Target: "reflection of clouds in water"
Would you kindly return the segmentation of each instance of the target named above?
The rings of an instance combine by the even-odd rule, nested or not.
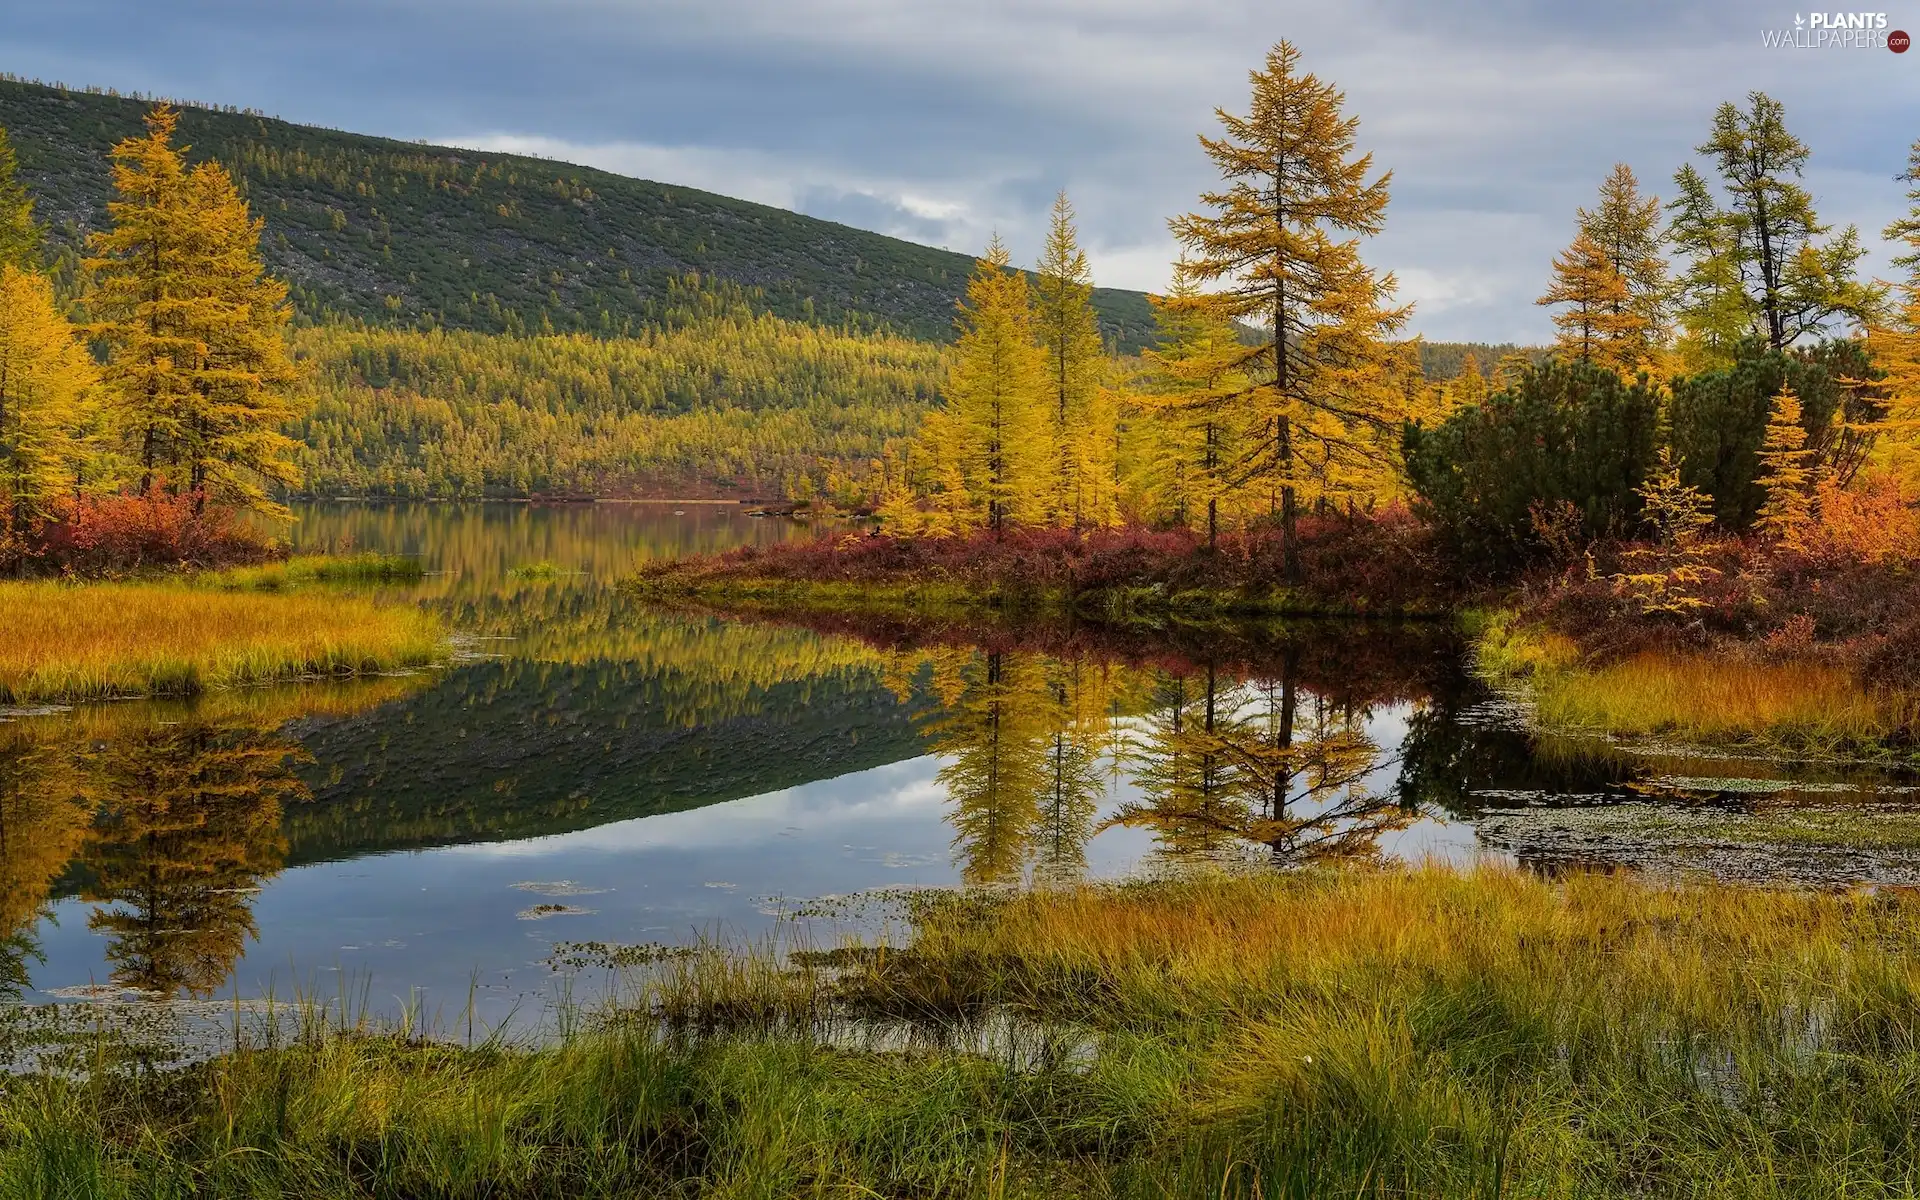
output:
[[[590,851],[609,853],[667,850],[740,849],[743,845],[788,836],[820,836],[835,826],[877,820],[906,820],[937,815],[945,802],[945,793],[936,781],[939,760],[923,757],[760,796],[717,804],[694,810],[633,819],[591,829],[516,842],[454,846],[434,853],[473,858],[527,858]]]

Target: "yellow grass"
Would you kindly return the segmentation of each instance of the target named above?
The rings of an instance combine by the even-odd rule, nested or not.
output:
[[[318,675],[351,675],[423,665],[440,656],[446,642],[436,618],[410,606],[386,606],[362,597],[314,592],[275,593],[221,592],[154,583],[70,585],[51,582],[0,583],[0,702],[19,704],[74,701],[134,695],[190,695],[203,690]]]
[[[1625,734],[1675,733],[1710,738],[1747,736],[1788,737],[1801,741],[1873,740],[1904,726],[1912,717],[1912,702],[1896,695],[1866,691],[1845,667],[1816,662],[1759,663],[1702,656],[1645,654],[1598,669],[1547,669],[1534,675],[1534,701],[1540,722],[1550,728],[1581,727]]]

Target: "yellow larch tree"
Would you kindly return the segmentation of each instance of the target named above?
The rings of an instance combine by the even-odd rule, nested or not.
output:
[[[95,401],[97,370],[76,330],[58,309],[49,279],[8,264],[0,266],[0,496],[6,504],[2,520],[17,522],[44,515],[53,497],[74,492],[83,481],[82,468],[86,450],[80,439]]]
[[[953,428],[957,472],[965,492],[967,525],[984,525],[998,534],[1008,524],[1035,523],[1043,517],[1043,482],[1047,463],[1045,365],[1043,352],[1035,339],[1026,276],[1009,268],[1007,251],[996,235],[977,265],[960,308],[958,344],[947,390],[947,409]]]
[[[266,274],[258,253],[259,228],[224,170],[212,163],[187,171],[183,149],[172,144],[178,114],[161,104],[148,113],[146,135],[124,139],[112,152],[117,199],[108,204],[111,227],[94,235],[88,266],[97,282],[88,304],[99,320],[91,331],[110,351],[105,374],[143,495],[160,483],[224,503],[273,509],[261,484],[294,482],[293,442],[278,431],[294,411],[284,392],[294,373],[285,345],[286,287]]]
[[[1260,340],[1244,349],[1239,367],[1250,381],[1238,408],[1249,433],[1238,474],[1266,497],[1283,525],[1286,574],[1298,575],[1294,522],[1301,503],[1335,497],[1390,475],[1392,449],[1411,393],[1401,382],[1407,360],[1388,340],[1404,325],[1411,308],[1393,306],[1394,277],[1376,275],[1359,257],[1360,238],[1383,229],[1390,174],[1373,176],[1371,155],[1354,153],[1357,119],[1343,116],[1344,93],[1299,69],[1299,52],[1285,40],[1270,50],[1263,68],[1250,73],[1252,105],[1244,117],[1217,110],[1225,135],[1200,139],[1226,185],[1200,198],[1209,211],[1176,217],[1169,226],[1190,256],[1189,268],[1195,280],[1219,288],[1208,295],[1215,315],[1259,328]]]
[[[1657,196],[1640,194],[1638,179],[1627,163],[1617,163],[1601,186],[1598,204],[1592,209],[1577,209],[1578,230],[1601,249],[1613,273],[1621,279],[1627,295],[1612,308],[1611,330],[1624,345],[1617,347],[1613,356],[1631,369],[1657,356],[1667,343],[1669,320],[1667,310],[1672,289],[1666,261],[1662,256],[1661,202]]]
[[[1078,245],[1074,211],[1064,191],[1059,193],[1051,212],[1048,236],[1034,275],[1033,328],[1045,355],[1048,462],[1043,518],[1051,524],[1077,527],[1111,525],[1117,518],[1113,427],[1115,416],[1110,393],[1101,384],[1105,361],[1096,315],[1091,302],[1093,287],[1086,255]]]
[[[1757,482],[1767,495],[1756,520],[1757,530],[1789,547],[1797,547],[1811,519],[1812,455],[1802,423],[1802,405],[1791,388],[1784,388],[1773,400],[1762,446],[1758,454],[1761,469]]]
[[[1443,408],[1449,412],[1465,407],[1477,406],[1485,402],[1489,394],[1489,387],[1476,356],[1469,352],[1464,357],[1454,378],[1443,388],[1442,401]]]
[[[1197,289],[1184,263],[1177,265],[1170,294],[1153,300],[1159,325],[1159,345],[1143,354],[1152,373],[1150,389],[1131,398],[1143,418],[1137,433],[1142,442],[1142,476],[1137,485],[1143,507],[1160,518],[1206,531],[1209,548],[1215,544],[1223,517],[1230,514],[1234,491],[1232,471],[1239,457],[1234,405],[1247,393],[1243,347],[1233,325],[1219,315]]]
[[[1643,320],[1631,309],[1631,296],[1625,278],[1616,271],[1602,246],[1582,230],[1568,249],[1555,258],[1553,284],[1535,303],[1562,308],[1551,317],[1559,331],[1555,345],[1556,355],[1569,361],[1589,363],[1626,374],[1639,364],[1645,343]]]
[[[297,413],[287,388],[297,376],[287,349],[286,330],[290,317],[285,284],[266,273],[258,248],[263,222],[253,217],[224,169],[208,162],[190,173],[187,192],[191,214],[203,237],[198,260],[201,290],[216,303],[194,309],[206,322],[190,328],[203,352],[195,366],[195,404],[188,418],[188,488],[232,506],[278,511],[262,485],[297,486],[300,474],[293,458],[299,444],[280,431]]]
[[[1893,263],[1908,270],[1907,280],[1898,285],[1899,308],[1867,326],[1865,341],[1873,363],[1886,377],[1880,382],[1889,403],[1885,419],[1876,424],[1875,456],[1908,484],[1920,483],[1920,139],[1910,149],[1909,170],[1900,177],[1912,185],[1907,195],[1910,205],[1908,215],[1889,224],[1882,234],[1890,241],[1905,242],[1907,253],[1895,257]]]
[[[187,177],[182,151],[170,145],[178,114],[159,104],[146,116],[147,135],[121,141],[111,153],[117,198],[108,204],[111,228],[94,234],[90,244],[96,255],[85,263],[97,282],[88,307],[102,319],[91,331],[110,349],[106,379],[115,393],[117,418],[138,469],[141,494],[150,491],[184,445],[193,391],[190,366],[202,352],[187,328],[212,302],[196,293],[191,265],[195,239],[185,220]]]

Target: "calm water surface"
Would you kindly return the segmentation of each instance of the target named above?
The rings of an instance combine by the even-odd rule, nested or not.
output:
[[[303,548],[366,549],[419,556],[432,574],[392,598],[441,611],[462,639],[459,661],[407,677],[215,694],[192,704],[124,703],[0,721],[0,986],[25,1001],[355,992],[383,1012],[411,1002],[432,1011],[537,1021],[563,995],[590,1000],[601,979],[555,952],[563,943],[662,943],[766,931],[802,902],[879,888],[1114,876],[1204,858],[1286,866],[1331,859],[1501,856],[1545,864],[1634,862],[1646,839],[1583,816],[1638,811],[1651,796],[1688,814],[1751,810],[1750,794],[1854,793],[1897,805],[1905,784],[1719,762],[1591,754],[1536,743],[1467,680],[1445,629],[1347,625],[1141,639],[1055,629],[1016,635],[747,621],[650,609],[622,600],[612,585],[650,558],[810,535],[727,505],[309,507],[294,531]],[[1867,878],[1907,869],[1885,857],[1845,869]],[[1683,868],[1696,848],[1684,838],[1666,848]]]

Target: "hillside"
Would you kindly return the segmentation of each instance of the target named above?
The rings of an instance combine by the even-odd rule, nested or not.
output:
[[[669,281],[693,271],[760,290],[765,306],[777,315],[831,324],[883,325],[920,339],[949,340],[954,307],[973,264],[969,257],[707,192],[529,157],[424,145],[303,126],[246,112],[185,108],[179,126],[193,160],[217,159],[235,176],[266,225],[263,249],[272,270],[290,283],[298,313],[310,322],[349,317],[380,324],[503,332],[634,333],[657,322]],[[140,127],[144,100],[0,79],[0,121],[15,141],[24,178],[58,246],[70,251],[103,222],[110,186],[108,148]],[[1102,289],[1095,296],[1106,337],[1124,351],[1139,349],[1152,334],[1152,312],[1142,293]]]

